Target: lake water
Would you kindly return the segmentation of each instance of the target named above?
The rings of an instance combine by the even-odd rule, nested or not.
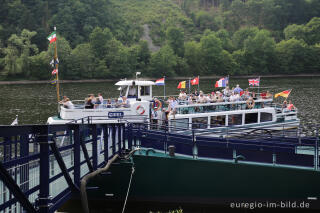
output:
[[[14,119],[17,114],[19,117],[19,124],[45,124],[48,117],[57,114],[57,102],[55,85],[47,84],[0,85],[0,93],[3,100],[0,104],[0,125],[9,125]],[[274,93],[289,89],[293,89],[288,99],[293,101],[294,105],[299,108],[299,116],[305,129],[311,130],[309,125],[320,122],[320,77],[289,77],[287,78],[261,78],[261,91],[269,90]],[[106,97],[117,97],[119,92],[114,84],[116,81],[112,82],[86,83],[68,83],[60,84],[60,90],[62,95],[66,95],[72,100],[82,100],[90,93],[96,94],[100,92]],[[214,86],[216,79],[200,79],[200,88],[203,92],[208,93],[215,90]],[[180,80],[168,80],[166,83],[166,95],[177,95],[179,90],[176,88]],[[241,88],[248,88],[248,80],[243,78],[241,79],[235,79],[230,77],[230,88],[239,83]],[[153,95],[163,95],[163,86],[155,86],[153,89]],[[285,99],[280,97],[276,101],[281,102]]]

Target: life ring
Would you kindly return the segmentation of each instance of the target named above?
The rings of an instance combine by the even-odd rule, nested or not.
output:
[[[249,100],[248,98],[246,105],[247,103],[247,108],[249,109],[253,109],[255,104],[255,103],[253,99]]]
[[[157,111],[162,108],[162,105],[161,101],[157,100],[153,103],[153,107],[152,107],[154,111]]]
[[[145,109],[142,105],[138,105],[136,109],[136,113],[142,115],[145,113]]]

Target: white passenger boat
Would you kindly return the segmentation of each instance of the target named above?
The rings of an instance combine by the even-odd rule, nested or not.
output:
[[[105,99],[104,104],[95,105],[94,109],[85,109],[85,100],[78,101],[74,101],[74,108],[72,109],[65,108],[63,105],[59,106],[60,111],[58,116],[49,117],[47,123],[50,124],[64,124],[72,122],[79,123],[107,123],[128,122],[132,122],[137,123],[142,122],[146,122],[150,115],[150,102],[152,99],[152,87],[155,83],[153,81],[135,80],[122,80],[114,84],[120,88],[120,97],[116,99],[117,103],[113,102],[107,103]],[[121,105],[121,96],[126,96],[129,102],[127,105]]]
[[[228,127],[264,128],[278,130],[297,128],[301,120],[297,117],[298,109],[291,110],[283,109],[281,105],[274,103],[272,98],[267,99],[257,98],[252,109],[248,109],[247,101],[208,103],[201,104],[197,103],[191,104],[181,100],[175,108],[175,113],[167,113],[167,116],[161,116],[164,110],[159,109],[167,104],[163,101],[154,108],[155,102],[153,101],[152,86],[156,84],[152,81],[138,80],[122,80],[114,84],[120,88],[120,96],[127,96],[130,103],[126,106],[119,105],[114,103],[108,104],[104,102],[93,109],[85,109],[84,101],[82,100],[80,104],[75,104],[74,109],[70,109],[60,106],[60,111],[59,116],[53,116],[48,119],[48,124],[63,124],[72,122],[81,123],[106,123],[127,122],[140,123],[154,121],[150,123],[165,123],[159,122],[160,118],[166,117],[166,122],[170,127],[169,131],[173,131],[199,129],[222,129]]]

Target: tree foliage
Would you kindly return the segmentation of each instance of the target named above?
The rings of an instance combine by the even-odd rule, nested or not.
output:
[[[54,44],[49,45],[46,37],[53,31],[53,26],[57,27],[57,41],[59,64],[59,76],[63,79],[119,78],[132,77],[138,71],[149,77],[172,76],[221,75],[245,75],[310,73],[319,73],[320,67],[320,0],[195,0],[79,0],[68,1],[58,0],[54,1],[40,0],[26,1],[14,0],[8,1],[0,0],[0,80],[19,79],[50,79],[52,68],[49,64],[54,55]],[[151,42],[158,47],[151,52],[148,46]]]

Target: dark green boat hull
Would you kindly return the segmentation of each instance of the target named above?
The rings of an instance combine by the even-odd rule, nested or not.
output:
[[[202,204],[215,205],[219,204],[226,205],[236,201],[275,201],[302,200],[307,201],[309,197],[320,198],[320,173],[314,170],[298,167],[292,167],[268,164],[249,163],[245,162],[234,163],[233,161],[225,161],[209,159],[194,159],[187,157],[172,157],[159,153],[151,153],[147,156],[144,151],[134,155],[131,160],[127,160],[119,161],[111,167],[109,174],[105,174],[95,178],[87,186],[98,186],[100,189],[89,191],[89,200],[104,200],[107,202],[124,202],[128,187],[132,169],[133,166],[135,170],[132,177],[132,181],[128,198],[128,202],[149,202],[189,204]]]

